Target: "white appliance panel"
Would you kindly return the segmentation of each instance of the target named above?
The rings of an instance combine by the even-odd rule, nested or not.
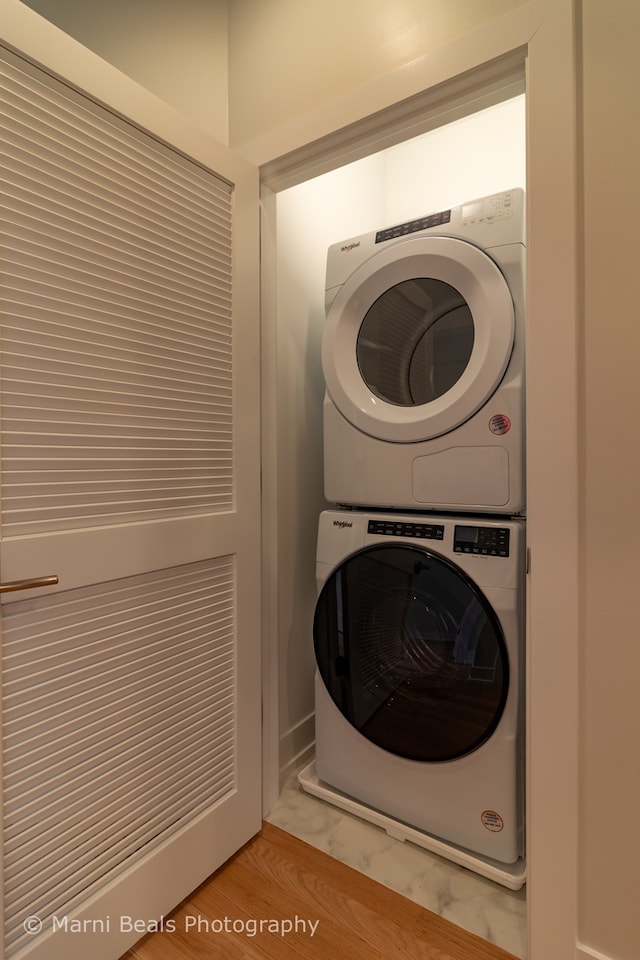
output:
[[[321,355],[326,386],[323,412],[325,495],[333,503],[397,509],[430,509],[515,514],[525,509],[524,442],[524,192],[518,188],[384,231],[357,237],[330,247],[327,260],[326,321]]]
[[[319,600],[314,628],[318,670],[316,676],[316,769],[320,782],[406,825],[492,861],[513,864],[524,856],[523,755],[524,521],[452,516],[377,513],[355,511],[326,511],[320,517],[317,558]],[[483,686],[488,688],[498,667],[498,654],[505,659],[498,683],[504,693],[484,735],[472,749],[448,745],[428,744],[431,736],[466,738],[485,706]],[[457,584],[480,602],[487,619],[476,629],[478,610],[461,608]],[[410,657],[407,678],[391,689],[388,673],[404,669]],[[440,730],[432,720],[446,710],[452,721]],[[372,631],[381,631],[387,654],[371,640]],[[439,760],[415,759],[422,745]],[[489,632],[493,626],[500,643],[491,654]],[[403,728],[403,697],[413,713]],[[398,548],[405,573],[393,569]],[[451,673],[465,678],[447,686]],[[407,599],[398,602],[398,593],[406,588]],[[389,660],[383,671],[378,661]],[[411,701],[404,694],[412,686]]]

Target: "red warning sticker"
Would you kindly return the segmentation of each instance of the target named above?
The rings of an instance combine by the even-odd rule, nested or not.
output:
[[[481,815],[481,820],[484,827],[491,832],[499,832],[503,830],[504,826],[504,821],[500,814],[492,810],[484,810]]]
[[[492,417],[489,422],[489,427],[491,432],[496,435],[503,435],[509,432],[511,428],[511,420],[506,414],[497,414]]]

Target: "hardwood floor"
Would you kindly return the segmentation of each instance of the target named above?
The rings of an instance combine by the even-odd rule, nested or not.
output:
[[[298,960],[442,960],[514,960],[511,954],[465,931],[267,822],[260,833],[175,910],[165,931],[149,934],[124,955],[123,960]]]

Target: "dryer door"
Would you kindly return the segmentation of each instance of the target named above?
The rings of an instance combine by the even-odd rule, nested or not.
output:
[[[507,283],[498,266],[486,253],[466,241],[445,237],[406,238],[384,248],[364,262],[343,285],[328,311],[323,340],[322,361],[327,390],[335,406],[349,422],[364,433],[383,440],[406,443],[427,440],[445,434],[471,417],[487,400],[502,381],[513,347],[515,331],[514,305]]]
[[[390,753],[414,760],[434,762],[454,760],[474,751],[490,737],[502,716],[510,683],[507,649],[498,619],[483,594],[460,568],[443,557],[420,547],[396,543],[371,546],[351,556],[334,571],[321,590],[314,619],[314,645],[319,672],[331,697],[345,718],[366,738]]]

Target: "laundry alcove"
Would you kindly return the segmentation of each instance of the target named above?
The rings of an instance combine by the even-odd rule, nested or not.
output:
[[[322,480],[322,399],[324,388],[320,355],[324,316],[324,286],[327,246],[343,239],[414,218],[508,188],[526,186],[525,97],[523,93],[280,192],[271,199],[277,226],[275,317],[278,374],[275,398],[278,432],[277,450],[278,470],[278,581],[274,588],[278,609],[279,774],[285,771],[311,749],[313,741],[313,661],[311,630],[316,594],[314,567],[318,515],[325,505]],[[271,798],[278,792],[272,769]]]
[[[312,638],[313,615],[316,601],[315,550],[319,512],[326,506],[323,491],[322,408],[324,383],[321,366],[321,345],[324,322],[324,286],[327,247],[346,238],[399,223],[512,187],[526,186],[525,96],[521,89],[509,89],[509,96],[479,110],[295,185],[266,196],[268,214],[277,236],[270,273],[276,278],[273,300],[262,304],[276,337],[263,337],[277,372],[276,389],[268,400],[277,428],[277,443],[266,445],[266,457],[274,456],[278,471],[275,492],[277,530],[265,537],[266,546],[277,542],[277,567],[266,561],[266,570],[276,570],[276,578],[265,594],[271,598],[269,627],[274,657],[268,660],[277,695],[271,719],[279,734],[266,748],[266,808],[270,810],[288,773],[314,752],[314,661]]]

